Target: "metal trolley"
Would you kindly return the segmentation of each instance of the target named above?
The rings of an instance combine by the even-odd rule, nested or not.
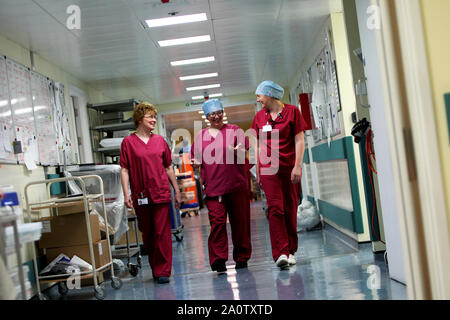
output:
[[[183,231],[184,226],[181,222],[180,214],[180,210],[176,208],[175,203],[175,193],[173,187],[171,187],[171,196],[172,200],[170,204],[170,210],[171,228],[171,232],[172,234],[175,238],[177,242],[179,242],[183,241],[184,236]]]
[[[90,256],[93,269],[89,271],[84,271],[79,273],[80,279],[88,279],[93,278],[94,286],[94,294],[97,299],[102,300],[105,296],[104,288],[98,284],[97,274],[105,270],[110,266],[111,274],[111,284],[114,289],[120,289],[122,285],[122,280],[114,275],[114,270],[112,258],[108,224],[106,213],[104,216],[107,242],[109,251],[110,261],[97,269],[96,266],[91,233],[88,202],[102,202],[103,212],[106,212],[103,184],[101,177],[94,175],[88,175],[86,176],[61,178],[37,181],[29,183],[25,186],[25,198],[28,218],[28,222],[31,222],[31,214],[32,210],[39,210],[45,207],[49,208],[53,208],[61,204],[69,202],[79,201],[84,203],[85,214],[87,230]],[[58,290],[61,295],[65,295],[69,292],[66,282],[72,274],[62,274],[46,276],[40,276],[38,272],[36,249],[32,244],[32,250],[37,291],[39,300],[48,300],[48,297],[41,292],[40,282],[47,283],[58,282]],[[81,187],[82,195],[73,197],[50,199],[50,188],[53,183],[67,182],[71,180],[77,181]],[[29,187],[41,184],[46,184],[47,190],[47,200],[31,203],[29,199]],[[100,187],[100,194],[86,194],[86,179],[96,179]]]
[[[112,251],[114,258],[120,259],[127,258],[127,266],[130,274],[135,277],[139,274],[139,270],[142,268],[142,258],[140,249],[140,245],[138,233],[137,217],[133,211],[129,209],[128,212],[127,221],[133,223],[135,232],[135,239],[136,243],[132,245],[130,243],[130,239],[129,230],[127,230],[125,234],[126,236],[126,249],[123,249],[121,245],[120,249],[116,244],[116,249]],[[136,264],[132,263],[131,260],[132,257],[136,257]]]

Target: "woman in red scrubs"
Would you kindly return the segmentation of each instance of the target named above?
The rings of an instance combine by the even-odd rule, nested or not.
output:
[[[249,146],[248,140],[239,126],[223,123],[223,105],[219,100],[213,99],[204,103],[202,107],[205,115],[211,124],[210,128],[203,129],[197,135],[191,149],[191,160],[193,165],[201,167],[201,176],[206,196],[206,205],[208,209],[211,228],[208,243],[210,265],[213,271],[222,272],[227,271],[225,263],[228,259],[227,212],[231,228],[233,247],[233,258],[236,263],[235,269],[247,268],[247,262],[250,258],[251,254],[250,225],[250,197],[248,185],[248,162],[245,153]]]
[[[305,148],[304,139],[304,132],[306,124],[297,106],[284,104],[280,101],[284,94],[284,88],[271,81],[263,81],[256,90],[257,102],[261,103],[263,108],[255,116],[252,126],[258,139],[257,155],[258,157],[257,166],[258,180],[261,184],[267,199],[269,218],[269,230],[271,239],[272,255],[276,265],[282,269],[286,268],[290,265],[296,264],[295,254],[298,248],[297,221],[297,209],[299,204],[303,156]]]
[[[125,138],[121,145],[120,162],[121,168],[121,180],[125,203],[128,208],[135,208],[137,216],[139,229],[142,233],[144,245],[148,253],[148,257],[154,278],[159,283],[168,283],[172,266],[172,247],[170,215],[171,192],[169,182],[174,187],[176,204],[178,208],[181,198],[172,165],[171,151],[163,137],[152,132],[155,128],[157,111],[153,105],[148,103],[141,103],[133,110],[133,120],[137,129],[135,133]],[[129,192],[129,185],[131,190],[131,196]]]

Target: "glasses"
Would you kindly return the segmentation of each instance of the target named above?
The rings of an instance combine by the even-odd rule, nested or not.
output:
[[[221,116],[223,115],[223,111],[221,110],[219,110],[219,111],[211,113],[208,114],[208,117],[212,116],[211,117]]]
[[[156,119],[156,116],[154,115],[146,115],[142,118],[149,119]]]

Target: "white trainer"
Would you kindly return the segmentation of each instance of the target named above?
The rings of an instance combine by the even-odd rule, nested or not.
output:
[[[288,260],[289,265],[295,265],[296,263],[296,259],[294,255],[290,254]]]
[[[277,267],[282,268],[288,267],[289,266],[288,257],[285,255],[281,255],[276,261],[276,263]]]

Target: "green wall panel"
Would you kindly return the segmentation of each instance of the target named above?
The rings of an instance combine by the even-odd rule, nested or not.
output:
[[[305,150],[304,156],[303,159],[303,163],[308,164],[310,163],[309,155],[308,150]]]
[[[330,147],[329,148],[327,143],[312,148],[312,153],[314,162],[321,162],[340,159],[346,159],[345,153],[344,142],[345,138],[331,142]]]
[[[346,158],[347,158],[351,189],[354,214],[353,214],[355,230],[354,231],[358,233],[364,233],[362,215],[361,204],[359,190],[354,151],[354,147],[353,142],[351,137],[346,137],[345,140]]]
[[[353,137],[344,137],[344,138],[331,142],[330,146],[326,143],[313,148],[312,151],[314,162],[321,162],[345,159],[347,159],[352,198],[352,202],[354,210],[353,212],[349,212],[323,201],[319,200],[322,203],[321,214],[323,209],[327,210],[326,216],[340,225],[345,227],[357,233],[364,233],[360,196],[359,191],[353,140]]]
[[[339,225],[343,227],[352,231],[355,231],[354,220],[354,213],[350,212],[319,199],[319,209],[321,214]]]

